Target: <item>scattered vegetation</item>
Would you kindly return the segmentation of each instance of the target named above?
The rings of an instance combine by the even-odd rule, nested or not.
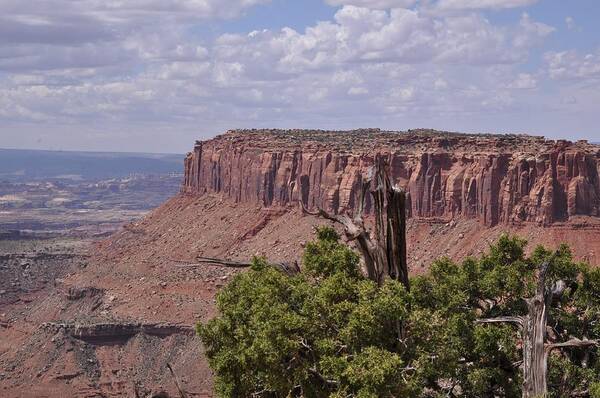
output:
[[[240,274],[218,295],[217,304],[220,316],[196,327],[216,376],[216,392],[224,397],[530,397],[522,368],[529,358],[524,358],[524,329],[503,321],[526,318],[529,313],[527,298],[536,297],[542,283],[548,301],[546,329],[549,397],[583,397],[600,398],[600,357],[593,340],[600,339],[600,270],[574,261],[568,247],[562,246],[554,253],[540,246],[529,256],[525,255],[526,241],[516,237],[503,236],[480,258],[468,258],[459,265],[446,258],[432,264],[429,274],[410,279],[410,293],[401,282],[387,278],[381,285],[363,275],[359,256],[339,240],[336,230],[324,227],[317,230],[317,239],[305,248],[302,272],[291,276],[282,273],[262,259],[256,258],[250,271]]]

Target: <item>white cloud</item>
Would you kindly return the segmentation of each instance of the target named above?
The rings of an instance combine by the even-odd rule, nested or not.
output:
[[[373,9],[379,9],[402,8],[409,8],[413,6],[417,3],[417,0],[326,0],[327,4],[335,6],[349,5]]]
[[[489,9],[502,9],[524,7],[535,4],[538,0],[439,0],[435,7],[441,10],[466,10]]]
[[[439,78],[435,80],[434,84],[434,88],[437,90],[444,90],[448,88],[448,84],[443,78]]]
[[[281,75],[300,73],[311,70],[317,70],[347,63],[377,63],[384,62],[405,65],[428,63],[441,64],[461,64],[474,65],[513,64],[525,60],[530,49],[546,37],[553,29],[546,25],[533,21],[525,13],[517,26],[510,29],[493,25],[481,15],[472,14],[434,18],[417,10],[395,9],[389,11],[373,10],[351,6],[344,6],[335,15],[334,22],[322,22],[308,28],[303,34],[287,28],[279,32],[264,31],[243,35],[224,35],[217,42],[217,56],[229,59],[240,59],[255,69],[263,67],[277,72]]]
[[[315,23],[301,30],[286,28],[274,30],[260,26],[248,33],[224,33],[212,40],[190,33],[199,19],[229,17],[263,1],[228,0],[228,10],[216,10],[221,1],[118,1],[67,1],[64,14],[45,9],[27,13],[15,2],[20,11],[13,14],[1,3],[2,18],[12,21],[14,40],[0,45],[0,121],[5,125],[72,126],[64,130],[85,131],[98,137],[136,130],[185,132],[190,137],[234,127],[263,126],[352,127],[371,124],[399,128],[421,126],[452,128],[441,124],[520,109],[520,104],[536,94],[545,76],[557,77],[564,60],[554,62],[553,73],[525,73],[521,66],[554,30],[525,14],[513,22],[499,24],[472,10],[435,13],[409,2],[374,1],[346,1],[330,20]],[[81,2],[89,6],[85,12],[78,8]],[[115,133],[99,131],[101,126]],[[551,53],[545,58],[550,66]],[[28,32],[19,36],[19,28]]]
[[[555,28],[540,22],[533,21],[528,13],[523,13],[520,20],[518,33],[515,36],[513,42],[514,46],[518,48],[530,48],[540,43],[545,38],[556,30]]]
[[[518,77],[507,87],[518,89],[533,89],[537,87],[537,79],[530,74],[526,73],[519,73]]]
[[[565,51],[561,52],[548,52],[544,54],[544,60],[546,64],[546,70],[551,78],[561,80],[596,80],[600,79],[600,51],[593,53],[582,55],[575,51]]]
[[[55,0],[31,3],[17,0],[2,0],[0,4],[0,70],[14,71],[101,67],[120,65],[126,69],[139,58],[198,58],[206,55],[206,50],[201,46],[188,44],[182,37],[182,31],[191,24],[208,19],[231,18],[239,15],[248,8],[270,2],[270,0]]]
[[[397,99],[403,102],[406,102],[412,100],[415,96],[415,91],[414,87],[408,87],[404,88],[400,88],[391,90],[391,96],[392,98]]]
[[[369,93],[369,91],[367,88],[363,87],[351,87],[348,91],[348,95],[354,96],[359,95],[364,95]]]
[[[567,29],[571,31],[582,32],[583,30],[576,22],[574,18],[570,16],[567,16],[565,19],[565,23],[567,27]]]

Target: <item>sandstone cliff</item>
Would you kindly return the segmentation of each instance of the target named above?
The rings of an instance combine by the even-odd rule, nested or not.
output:
[[[447,219],[474,218],[489,226],[504,223],[534,222],[543,225],[570,220],[577,216],[600,217],[600,146],[581,142],[556,141],[524,135],[468,135],[428,130],[410,130],[406,132],[388,132],[375,129],[349,131],[265,130],[234,130],[207,141],[199,142],[185,160],[185,176],[183,192],[190,194],[221,193],[237,202],[256,203],[265,206],[284,206],[302,201],[309,207],[321,206],[335,212],[351,209],[354,205],[359,181],[372,165],[376,154],[382,154],[388,157],[394,179],[410,193],[410,215],[414,217]]]

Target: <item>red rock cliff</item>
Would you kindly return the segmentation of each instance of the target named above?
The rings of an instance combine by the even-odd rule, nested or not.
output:
[[[388,156],[392,174],[397,183],[407,189],[410,195],[410,212],[413,217],[450,219],[459,217],[476,218],[490,227],[499,223],[533,222],[546,225],[559,221],[567,221],[575,216],[600,217],[600,146],[579,142],[555,141],[524,135],[471,135],[423,130],[403,132],[386,132],[375,129],[348,131],[266,130],[234,130],[208,141],[198,142],[185,161],[184,193],[199,195],[208,192],[221,193],[238,202],[256,203],[265,206],[294,204],[301,199],[308,207],[320,206],[338,213],[353,207],[359,181],[372,165],[376,153]]]

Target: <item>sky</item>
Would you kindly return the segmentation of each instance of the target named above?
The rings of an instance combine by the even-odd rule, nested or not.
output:
[[[372,127],[394,130],[429,128],[466,132],[529,133],[549,138],[600,140],[600,0],[41,0],[0,0],[0,147],[13,148],[184,153],[192,148],[195,139],[205,139],[233,128],[302,128],[345,129]]]

